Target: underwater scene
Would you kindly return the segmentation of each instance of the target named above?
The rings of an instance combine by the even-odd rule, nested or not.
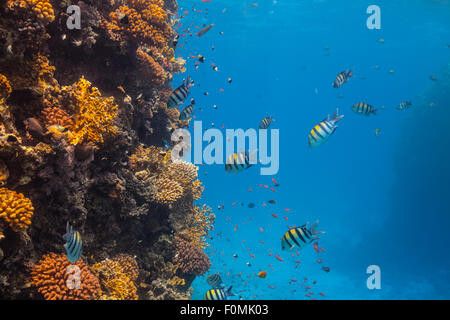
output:
[[[0,0],[0,300],[448,300],[450,296],[450,0],[441,0],[87,0]]]

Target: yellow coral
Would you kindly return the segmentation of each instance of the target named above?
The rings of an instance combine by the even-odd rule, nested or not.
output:
[[[187,214],[185,221],[187,228],[180,233],[182,237],[193,245],[199,248],[203,248],[207,247],[206,239],[208,236],[210,229],[211,231],[215,220],[215,216],[212,212],[211,208],[205,205],[201,206],[203,207],[194,206],[192,211]]]
[[[137,289],[134,283],[124,271],[120,263],[117,261],[107,259],[92,266],[92,269],[100,279],[104,294],[100,299],[105,300],[138,300]]]
[[[31,218],[33,214],[34,210],[31,200],[25,197],[23,194],[15,192],[6,188],[0,188],[0,215],[11,227],[16,232],[22,229],[27,229],[31,223]]]
[[[9,171],[7,166],[1,159],[0,162],[0,186],[3,186],[6,182],[6,181],[9,177]]]
[[[175,276],[167,282],[169,283],[169,284],[173,286],[181,286],[185,285],[185,279],[181,278],[177,276]]]
[[[103,136],[107,134],[115,134],[118,132],[113,128],[112,121],[116,118],[118,106],[114,104],[114,97],[104,99],[97,88],[91,87],[91,83],[82,77],[75,86],[73,93],[75,97],[78,110],[74,123],[73,134],[71,138],[71,143],[75,145],[77,144],[91,142],[98,142],[103,143],[104,141]],[[69,90],[65,86],[63,90]]]
[[[183,196],[184,191],[181,185],[176,181],[166,178],[162,177],[157,179],[154,184],[156,190],[153,196],[154,201],[158,203],[165,204],[169,204],[174,202],[179,199]]]
[[[49,0],[8,0],[8,7],[12,9],[15,7],[18,7],[32,10],[36,13],[38,18],[42,20],[46,24],[52,22],[55,18],[55,17],[52,5],[49,2]]]
[[[0,102],[1,102],[9,96],[12,90],[11,87],[10,83],[7,78],[7,77],[1,74],[0,75]]]
[[[198,169],[194,164],[181,160],[174,160],[168,167],[167,171],[166,171],[165,175],[171,179],[176,181],[181,184],[183,188],[187,189],[197,177],[197,173]]]
[[[148,168],[157,169],[159,165],[163,158],[163,156],[160,149],[154,146],[150,146],[146,148],[142,146],[140,146],[136,149],[135,153],[130,156],[129,159],[130,168],[134,171],[141,171]]]

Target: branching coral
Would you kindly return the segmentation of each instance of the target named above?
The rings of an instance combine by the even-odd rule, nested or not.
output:
[[[9,8],[13,9],[17,7],[29,9],[35,12],[40,20],[46,24],[52,22],[55,18],[54,12],[52,6],[49,2],[49,0],[8,0],[7,4]]]
[[[11,87],[10,83],[6,77],[5,75],[0,74],[0,102],[1,102],[9,96],[12,90]]]
[[[107,259],[99,263],[98,263],[91,267],[98,276],[104,289],[105,293],[100,299],[105,300],[138,300],[137,289],[134,283],[130,278],[120,261]]]
[[[85,265],[81,259],[74,264],[70,263],[64,254],[59,255],[54,253],[51,253],[46,255],[40,260],[38,264],[33,267],[31,272],[32,276],[32,285],[36,286],[39,292],[43,295],[46,300],[89,300],[98,299],[101,293],[100,285],[98,279],[92,274],[87,265]]]
[[[119,7],[120,8],[113,12],[109,15],[110,21],[104,21],[104,25],[108,31],[113,40],[122,41],[127,37],[133,38],[143,44],[154,45],[161,48],[165,46],[171,36],[171,30],[168,22],[168,18],[167,14],[163,8],[164,4],[163,1],[155,0],[126,0],[125,2],[127,5]],[[120,21],[123,16],[127,16],[128,22],[125,24]]]
[[[81,143],[98,142],[103,143],[104,141],[103,136],[109,134],[116,134],[117,132],[113,127],[112,121],[117,117],[116,111],[118,106],[114,104],[114,97],[103,99],[99,91],[96,87],[91,87],[91,83],[82,77],[75,85],[73,92],[78,110],[74,120],[73,135],[70,142],[75,145]],[[68,88],[64,86],[63,90],[68,90]]]
[[[137,60],[142,68],[143,72],[146,74],[146,78],[150,82],[156,85],[162,85],[167,79],[167,75],[164,69],[153,59],[151,55],[147,54],[142,48],[138,48],[136,54]]]
[[[179,199],[183,196],[184,191],[181,185],[177,181],[162,177],[160,178],[156,178],[154,184],[155,192],[153,196],[154,201],[158,203],[165,204],[169,204],[174,202]]]
[[[164,174],[171,179],[176,181],[181,184],[186,189],[193,181],[197,179],[198,173],[197,175],[198,168],[194,164],[181,160],[174,160],[168,167]]]
[[[193,274],[199,276],[207,272],[211,265],[209,258],[201,249],[197,247],[177,236],[176,235],[174,243],[175,251],[175,256],[172,262],[178,265],[180,271],[186,274]]]
[[[185,229],[179,233],[184,239],[188,241],[193,245],[199,248],[204,248],[207,246],[206,239],[208,236],[210,230],[211,230],[215,220],[215,216],[212,212],[211,208],[205,205],[201,206],[193,206],[189,211],[185,212],[184,223]]]
[[[137,280],[137,279],[139,275],[139,270],[138,265],[135,259],[131,256],[127,254],[118,254],[112,258],[112,260],[118,262],[121,268],[123,273],[124,273],[133,281]]]
[[[22,229],[27,229],[31,223],[31,218],[33,214],[34,210],[31,200],[27,198],[22,194],[5,188],[0,188],[0,217],[4,219],[10,226],[14,231],[18,231]]]

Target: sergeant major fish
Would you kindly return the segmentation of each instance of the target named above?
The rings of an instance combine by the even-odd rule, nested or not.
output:
[[[248,151],[243,151],[245,152],[241,152],[232,154],[227,158],[225,166],[225,170],[229,173],[231,174],[235,174],[243,171],[251,167],[252,165],[250,162],[250,158],[254,155],[255,151],[250,155]]]
[[[320,146],[328,140],[330,136],[334,133],[337,127],[336,123],[344,117],[344,115],[338,116],[338,110],[337,108],[331,120],[329,119],[329,115],[321,122],[314,127],[311,131],[309,135],[309,143],[310,147],[316,147]]]
[[[352,70],[347,71],[345,70],[338,74],[333,84],[334,88],[338,88],[340,87],[349,80],[349,77],[353,77],[352,72]]]
[[[167,104],[167,105],[169,109],[176,108],[180,105],[184,103],[184,101],[190,93],[190,89],[194,84],[193,80],[192,82],[190,78],[188,75],[187,80],[183,80],[183,84],[173,91],[169,97]]]
[[[259,129],[268,129],[271,124],[271,123],[275,121],[272,116],[268,116],[270,117],[264,117],[266,118],[262,119],[259,125]]]
[[[190,105],[183,109],[184,110],[180,113],[179,120],[187,120],[191,118],[193,114],[194,109],[194,105],[192,104],[190,104]]]
[[[315,229],[318,224],[317,220],[309,229],[308,227],[308,223],[300,227],[294,228],[285,233],[286,234],[282,237],[281,244],[282,250],[290,250],[296,248],[297,251],[301,249],[318,238],[314,235],[326,233],[322,231],[316,231]]]
[[[66,251],[67,258],[69,262],[73,263],[77,262],[80,258],[82,254],[82,240],[79,232],[72,229],[68,221],[66,227],[66,232],[63,236],[63,238],[66,242],[64,246],[64,247]]]
[[[406,102],[401,102],[397,107],[396,109],[399,110],[404,110],[409,108],[413,105],[412,104],[410,101],[404,101]]]
[[[207,282],[211,287],[215,289],[219,289],[224,287],[224,285],[220,276],[221,275],[216,274],[212,274],[207,277]]]
[[[355,104],[350,108],[354,111],[354,112],[359,114],[368,115],[372,114],[376,115],[376,113],[377,109],[374,108],[366,103],[362,102],[360,102]]]
[[[231,296],[235,296],[235,294],[231,293],[232,286],[230,288],[226,290],[224,289],[211,289],[206,292],[204,296],[204,300],[228,300],[228,297]]]

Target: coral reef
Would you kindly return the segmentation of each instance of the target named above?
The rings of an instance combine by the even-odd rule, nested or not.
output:
[[[136,271],[134,266],[135,262],[130,262],[130,258],[126,258],[122,256],[116,259],[106,259],[101,262],[94,265],[92,267],[93,272],[99,277],[103,291],[103,295],[99,298],[102,300],[138,300],[137,289],[131,277],[137,278]]]
[[[184,72],[185,59],[175,57],[173,21],[170,17],[177,7],[176,0],[165,2],[160,0],[86,1],[8,0],[0,9],[0,281],[0,299],[187,299],[191,296],[190,286],[195,277],[209,267],[207,257],[203,251],[215,217],[208,207],[193,202],[202,198],[203,187],[193,164],[172,160],[170,149],[165,145],[174,130],[188,126],[190,121],[179,121],[179,110],[167,109],[166,102],[173,89],[169,83],[174,73]],[[83,258],[76,265],[83,271],[81,290],[67,291],[63,284],[68,278],[63,269],[67,268],[62,238],[68,220],[83,238]],[[66,7],[75,2],[83,13],[80,30],[68,30]],[[193,254],[178,264],[174,242],[182,244]]]
[[[198,276],[202,275],[208,271],[211,265],[208,257],[202,250],[188,242],[176,236],[174,243],[175,251],[176,253],[173,262],[178,265],[181,272],[187,274],[193,274]]]
[[[0,218],[4,219],[15,232],[19,231],[20,229],[24,229],[28,228],[31,223],[31,218],[34,212],[34,209],[30,199],[26,198],[23,194],[17,193],[6,188],[0,188]]]
[[[64,255],[60,255],[51,253],[44,256],[37,265],[33,266],[31,273],[32,275],[32,285],[38,288],[39,293],[43,295],[46,300],[88,300],[97,299],[101,293],[99,281],[91,272],[88,267],[80,260],[73,264],[70,263]],[[71,277],[77,278],[79,275],[79,284],[76,279],[72,281]]]

